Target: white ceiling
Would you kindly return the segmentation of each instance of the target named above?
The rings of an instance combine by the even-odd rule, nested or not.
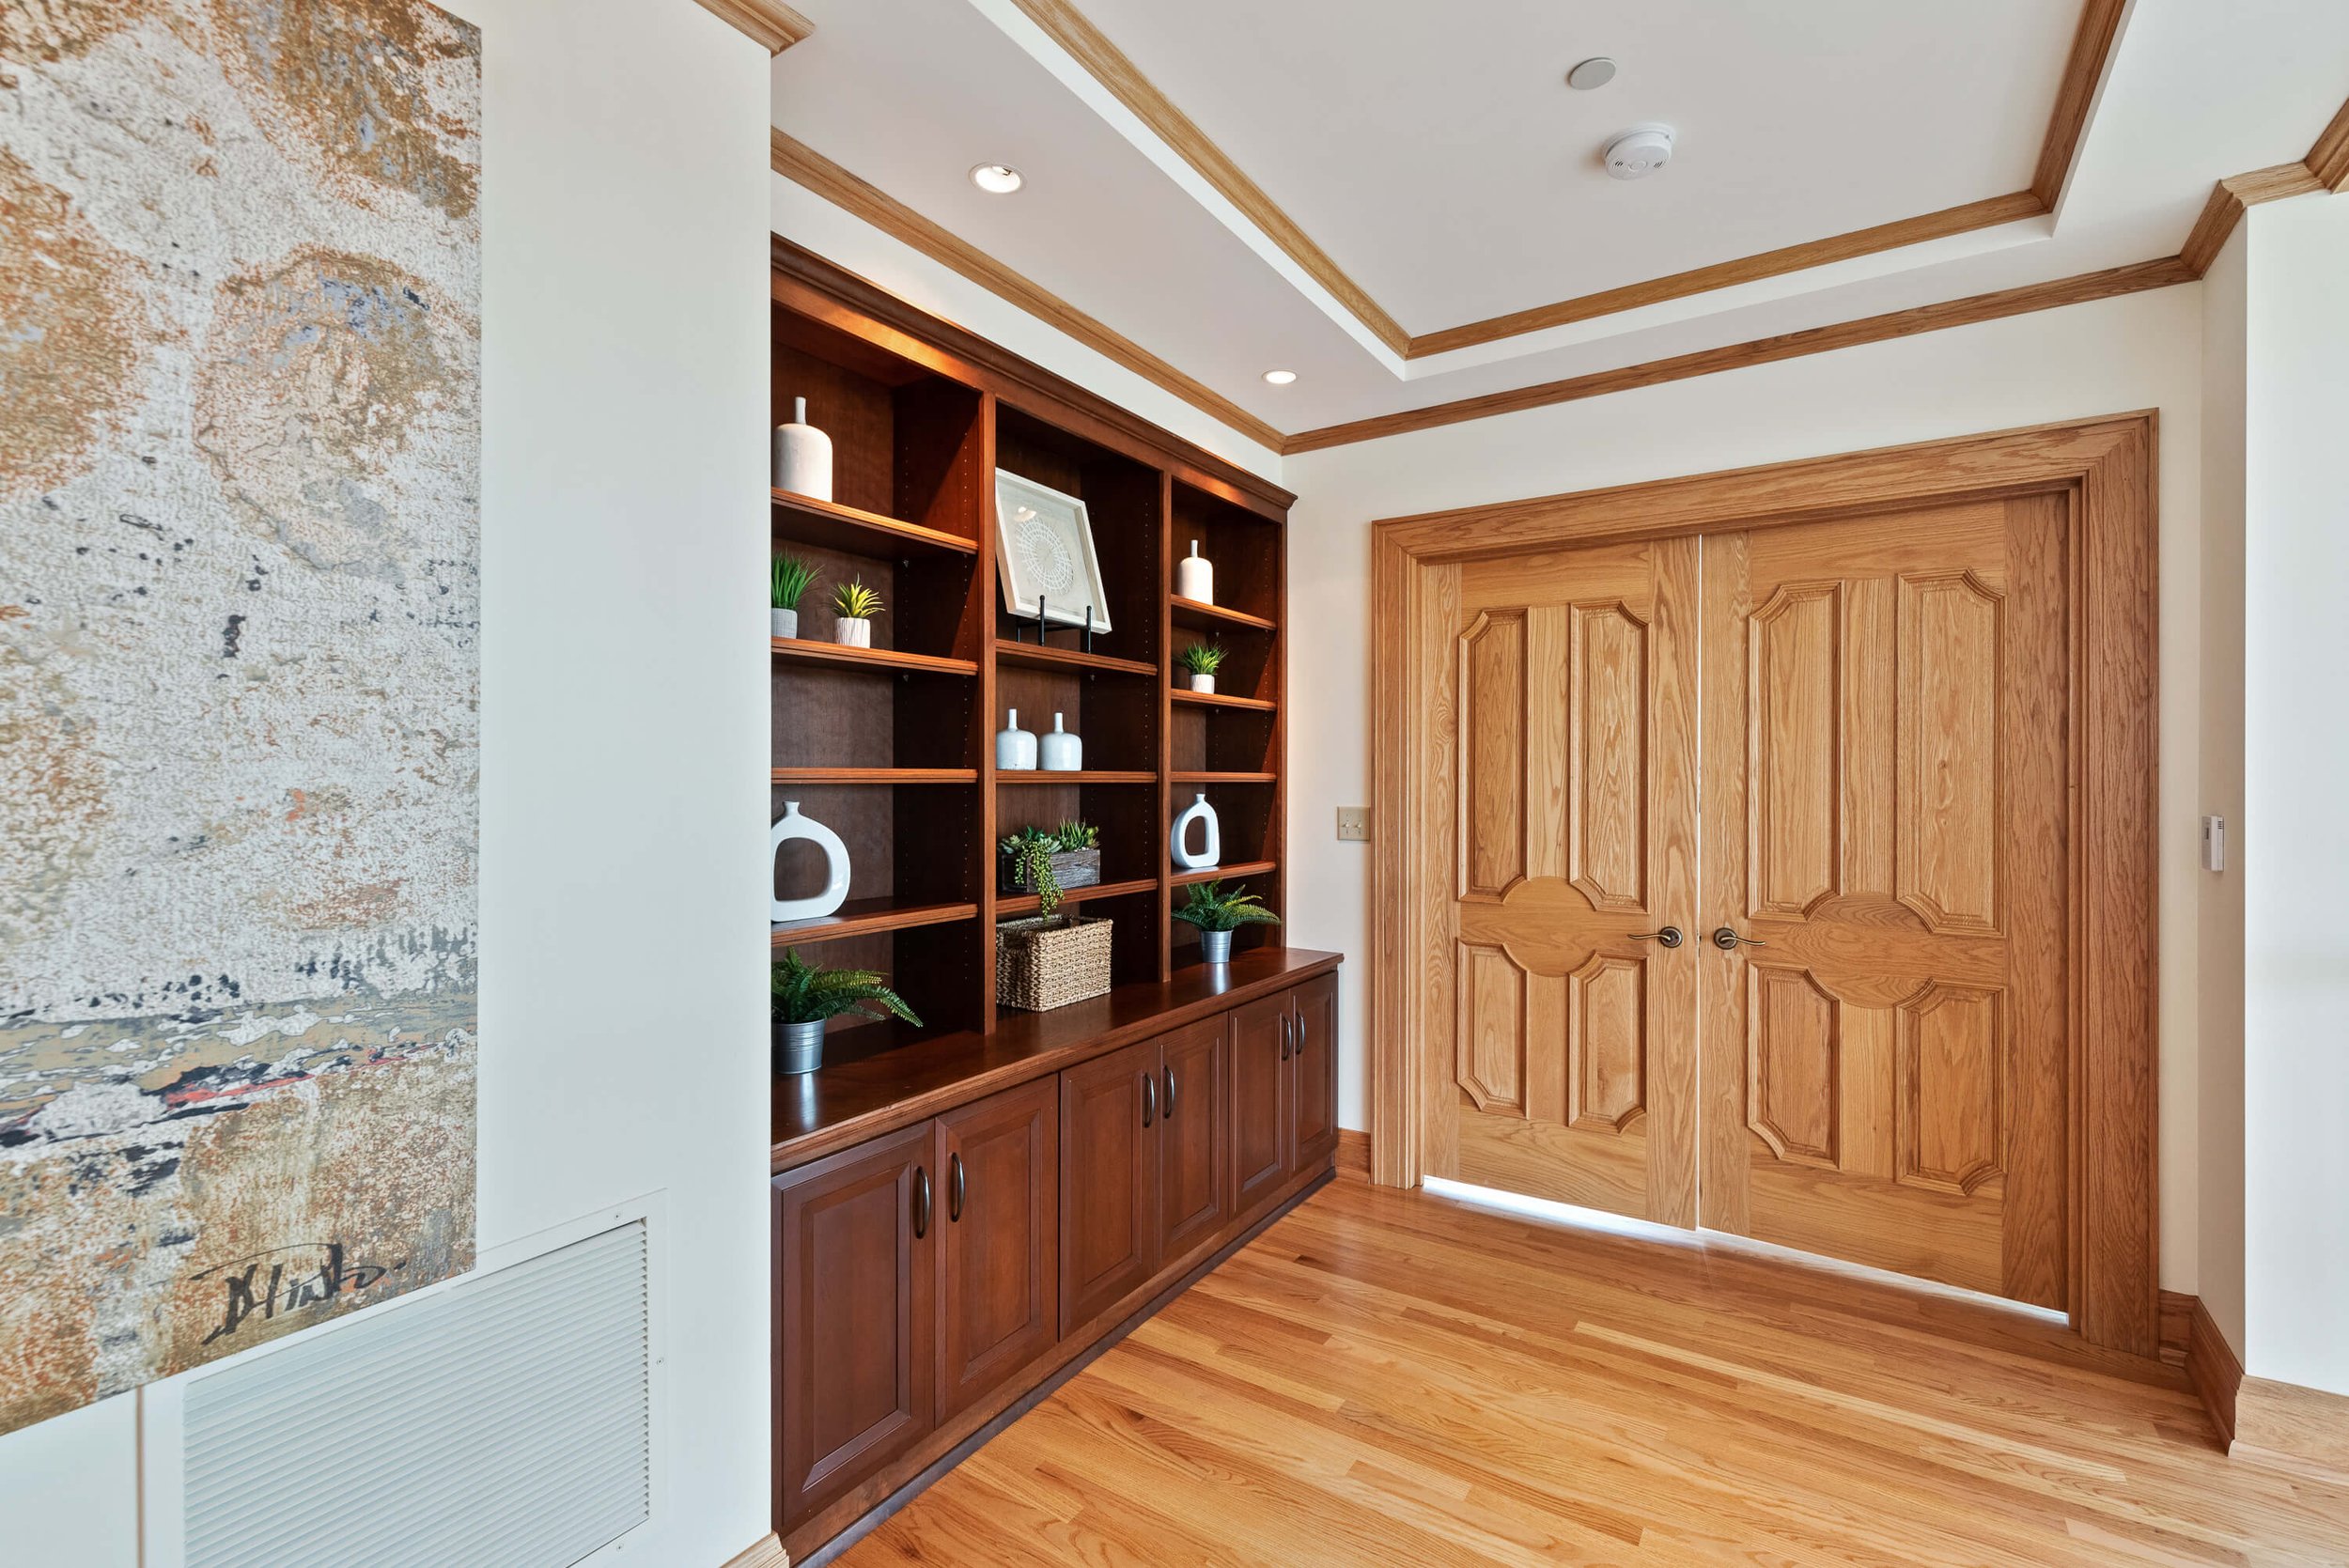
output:
[[[1392,0],[1076,0],[1084,14],[1388,312],[1419,334],[2024,189],[2030,184],[2080,0],[1661,0],[1612,10],[1565,0],[1493,0],[1439,8]],[[2174,255],[2217,179],[2302,157],[2349,92],[2349,5],[2340,0],[2135,0],[2058,214],[1430,358],[1399,361],[1006,0],[797,0],[817,32],[775,62],[777,126],[1285,432]],[[1615,183],[1595,166],[1608,133],[1649,117],[1675,124],[1684,137],[1673,165],[1647,181]],[[981,195],[965,172],[983,160],[1015,163],[1030,183],[1011,198]],[[1618,56],[1623,73],[1593,94],[1564,88],[1563,70],[1595,52]],[[1273,365],[1297,369],[1298,384],[1275,390],[1257,378]]]

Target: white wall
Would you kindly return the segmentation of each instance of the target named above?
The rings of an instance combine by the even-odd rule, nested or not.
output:
[[[2202,280],[2203,334],[2201,668],[2200,810],[2225,817],[2231,837],[2226,871],[2199,871],[2199,1096],[2198,1293],[2217,1327],[2240,1357],[2245,1343],[2244,1213],[2245,1149],[2244,1092],[2244,691],[2248,226],[2240,225]]]
[[[1282,481],[1299,495],[1291,539],[1291,691],[1312,694],[1290,710],[1292,941],[1349,953],[1343,982],[1342,1123],[1365,1126],[1368,846],[1334,842],[1334,808],[1369,801],[1368,522],[1380,518],[2151,408],[2160,410],[2160,932],[2162,1284],[2190,1292],[2196,1279],[2196,831],[2199,740],[2201,318],[2199,287],[2188,286],[1798,359],[1289,458]]]
[[[2349,920],[2344,920],[2343,876],[2349,861],[2349,733],[2337,686],[2349,656],[2349,490],[2341,452],[2349,404],[2349,201],[2305,199],[2254,209],[2248,216],[2246,435],[2243,874],[2244,928],[2244,1119],[2245,1366],[2251,1374],[2349,1394],[2349,1139],[2341,1131],[2349,1096]]]
[[[769,1529],[767,1162],[770,1087],[763,996],[768,680],[764,624],[769,64],[765,51],[687,0],[443,0],[484,30],[485,445],[479,1238],[486,1250],[628,1199],[658,1193],[669,1226],[655,1302],[667,1315],[659,1514],[622,1556],[669,1568],[715,1568]],[[0,1439],[0,1556],[10,1568],[129,1568],[136,1562],[135,1394]]]

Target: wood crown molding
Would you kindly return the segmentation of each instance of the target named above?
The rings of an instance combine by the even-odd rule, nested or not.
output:
[[[1284,441],[1281,431],[1183,372],[778,129],[771,132],[770,163],[774,171],[904,242],[1268,449],[1279,453]]]
[[[2249,172],[2218,181],[2180,253],[2197,278],[2204,275],[2249,207],[2270,201],[2320,192],[2339,193],[2349,186],[2349,101],[2345,102],[2302,161]]]
[[[2125,0],[2086,0],[2030,188],[1851,232],[1413,335],[1353,280],[1069,0],[1013,0],[1021,11],[1386,346],[1406,359],[1425,357],[2036,216],[2050,211],[2076,161],[2089,114],[2125,9]]]
[[[767,48],[771,55],[778,54],[808,37],[815,30],[812,22],[780,0],[697,0],[700,5]]]
[[[772,1531],[727,1561],[722,1568],[788,1568],[788,1558],[778,1536]]]
[[[1309,430],[1289,436],[1282,448],[1284,455],[1309,452],[1788,359],[2190,282],[2196,275],[2176,256],[1799,331],[1798,332]]]

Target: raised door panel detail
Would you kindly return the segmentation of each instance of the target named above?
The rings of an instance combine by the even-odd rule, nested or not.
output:
[[[1061,1333],[1070,1333],[1147,1280],[1156,1269],[1159,1224],[1157,1139],[1143,1121],[1145,1110],[1156,1110],[1158,1047],[1152,1040],[1111,1053],[1060,1074],[1060,1143],[1062,1166]]]
[[[1646,967],[1644,961],[1596,954],[1568,979],[1567,1032],[1567,1120],[1573,1127],[1613,1134],[1627,1130],[1644,1116],[1647,1042]]]
[[[941,1244],[938,1297],[941,1418],[950,1417],[1056,1343],[1058,1332],[1058,1092],[1050,1079],[1005,1092],[940,1117]]]
[[[1751,616],[1750,644],[1750,913],[1799,917],[1841,890],[1841,725],[1843,595],[1840,584],[1830,582],[1783,586]]]
[[[1218,1017],[1166,1036],[1160,1041],[1160,1152],[1161,1266],[1181,1257],[1217,1234],[1230,1216],[1229,1096],[1226,1019]]]
[[[1309,982],[1292,993],[1295,1028],[1293,1057],[1294,1122],[1291,1155],[1292,1170],[1300,1172],[1317,1165],[1334,1154],[1338,1132],[1336,1100],[1337,981],[1333,974]]]
[[[1483,612],[1459,638],[1460,766],[1462,769],[1459,883],[1462,897],[1499,897],[1526,874],[1525,821],[1528,633],[1524,611]]]
[[[1284,993],[1245,1005],[1232,1014],[1233,1061],[1230,1123],[1234,1170],[1231,1190],[1236,1212],[1244,1218],[1283,1185],[1290,1168],[1293,1080],[1288,1051],[1288,998]]]
[[[2003,596],[1970,571],[1900,579],[1897,609],[1898,720],[1897,897],[1938,933],[1995,934],[2001,929],[2002,767],[2000,762]]]
[[[1570,615],[1568,878],[1595,909],[1637,912],[1646,908],[1648,730],[1647,627],[1621,602],[1603,605],[1574,605]]]
[[[1748,1125],[1779,1160],[1826,1169],[1838,1168],[1840,1126],[1841,1060],[1839,1004],[1805,971],[1763,967],[1749,965],[1748,1028]]]
[[[1898,1008],[1896,1115],[1897,1180],[1908,1186],[1968,1195],[2003,1172],[2004,1091],[2007,1066],[2005,994],[2001,991],[1934,985]]]
[[[1524,1110],[1527,1013],[1526,972],[1502,947],[1461,942],[1458,946],[1456,992],[1459,1009],[1456,1031],[1457,1082],[1478,1110],[1489,1112]]]
[[[786,1524],[804,1518],[903,1452],[933,1426],[935,1227],[917,1226],[935,1138],[932,1124],[925,1123],[789,1173],[773,1184],[775,1265],[780,1276],[778,1396],[781,1454],[777,1506]]]

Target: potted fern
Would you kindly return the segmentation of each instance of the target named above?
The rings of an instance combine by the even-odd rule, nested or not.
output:
[[[871,646],[871,619],[884,609],[880,596],[859,580],[836,585],[833,594],[833,605],[837,617],[833,639],[837,644],[867,648]]]
[[[1215,673],[1228,654],[1221,645],[1194,644],[1183,650],[1178,661],[1189,674],[1189,690],[1199,692],[1213,693],[1215,690]]]
[[[1210,965],[1229,962],[1233,932],[1243,924],[1279,924],[1281,919],[1240,885],[1226,894],[1220,880],[1190,884],[1186,903],[1173,910],[1173,917],[1199,929],[1203,960]]]
[[[1097,885],[1102,880],[1098,829],[1081,821],[1067,821],[1054,828],[1023,827],[1001,841],[1002,888],[1008,892],[1033,892],[1038,896],[1040,915],[1050,916],[1062,902],[1064,890]]]
[[[885,984],[886,977],[877,971],[824,969],[807,965],[793,949],[771,967],[770,981],[775,1071],[780,1075],[803,1074],[820,1067],[826,1022],[834,1017],[857,1011],[878,1017],[893,1015],[919,1028],[921,1021],[903,1000]]]
[[[770,596],[770,635],[779,638],[798,638],[798,608],[802,597],[817,576],[815,568],[806,562],[787,553],[776,553],[771,557]]]

